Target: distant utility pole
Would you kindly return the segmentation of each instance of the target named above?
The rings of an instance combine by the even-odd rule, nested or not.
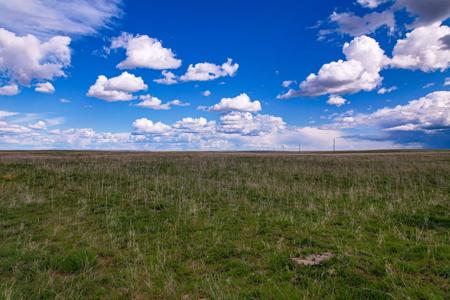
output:
[[[336,149],[335,138],[333,138],[333,151],[334,153]]]
[[[299,149],[298,147],[300,153],[301,151],[301,144],[299,144]]]

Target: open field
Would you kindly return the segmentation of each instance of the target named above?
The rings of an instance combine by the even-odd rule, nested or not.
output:
[[[450,151],[441,152],[299,153],[179,153],[61,152],[0,152],[0,299],[98,299],[319,299],[323,298],[416,299],[450,299]],[[301,265],[295,262],[308,254],[332,253],[332,258],[314,266]]]

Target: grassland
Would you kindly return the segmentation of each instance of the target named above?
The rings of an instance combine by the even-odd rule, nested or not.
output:
[[[0,298],[15,299],[302,299],[450,299],[450,152],[439,152],[337,153],[145,153],[86,152],[0,152]],[[334,254],[331,259],[315,266],[303,266],[295,263],[295,258],[326,252]]]

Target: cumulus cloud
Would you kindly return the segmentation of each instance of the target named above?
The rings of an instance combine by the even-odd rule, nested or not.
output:
[[[281,100],[285,99],[289,99],[302,96],[301,95],[301,92],[297,90],[291,89],[290,88],[287,92],[277,95],[277,97],[276,98]]]
[[[176,99],[169,102],[169,104],[173,106],[180,106],[184,107],[186,106],[190,106],[190,103],[186,102],[182,102],[181,100]]]
[[[450,49],[446,48],[442,40],[446,36],[450,35],[450,27],[435,23],[434,25],[419,27],[408,33],[407,33],[405,38],[398,40],[393,50],[393,56],[390,62],[390,67],[409,69],[418,69],[427,72],[438,70],[444,71],[449,67],[450,61]]]
[[[233,60],[229,58],[226,62],[221,65],[217,65],[210,63],[205,62],[203,63],[198,63],[194,65],[189,65],[187,72],[179,78],[182,81],[207,81],[216,79],[222,77],[228,76],[233,77],[236,73],[239,67],[239,64],[233,62]]]
[[[279,99],[286,99],[299,96],[316,96],[328,94],[338,95],[339,94],[350,94],[358,92],[362,90],[366,91],[370,91],[379,86],[383,79],[380,75],[380,72],[387,59],[377,41],[364,35],[353,39],[350,43],[345,43],[343,47],[343,52],[346,56],[346,60],[340,60],[323,65],[317,74],[310,74],[300,85],[300,91],[290,90],[286,93],[278,96]]]
[[[110,49],[122,48],[126,49],[126,59],[116,66],[120,69],[125,69],[146,68],[158,70],[171,69],[175,69],[180,67],[182,63],[181,59],[177,59],[175,53],[169,48],[164,48],[161,41],[158,40],[147,35],[138,35],[134,36],[128,33],[122,33],[122,35],[113,39],[111,44]]]
[[[214,80],[218,78],[228,76],[233,77],[236,73],[239,67],[239,64],[233,63],[232,59],[228,59],[226,62],[221,65],[216,65],[212,63],[204,62],[205,63],[190,64],[185,74],[178,76],[171,72],[166,70],[162,71],[163,78],[154,79],[154,82],[161,84],[170,85],[175,84],[180,82],[199,81],[207,81]]]
[[[31,129],[27,127],[22,125],[9,123],[4,121],[0,120],[0,139],[1,141],[1,137],[6,135],[7,136],[12,135],[16,136],[17,135],[21,136],[20,135],[28,133],[32,130]]]
[[[286,80],[282,82],[282,86],[286,88],[287,88],[296,82],[293,80]]]
[[[437,91],[429,94],[417,100],[413,100],[404,105],[398,105],[394,107],[388,107],[380,109],[370,114],[360,114],[353,116],[338,117],[337,120],[341,127],[374,126],[391,131],[424,131],[429,132],[446,130],[450,129],[450,91]]]
[[[159,122],[155,122],[146,118],[142,118],[137,120],[133,123],[136,133],[170,137],[171,140],[202,139],[210,139],[220,137],[223,139],[239,136],[261,136],[280,132],[286,128],[286,125],[282,118],[269,115],[255,114],[247,112],[240,112],[235,111],[221,115],[219,125],[214,121],[209,121],[205,118],[194,118],[188,117],[169,125]]]
[[[398,68],[430,72],[438,70],[443,71],[447,70],[450,64],[450,49],[447,45],[447,38],[450,34],[450,27],[436,23],[431,25],[418,27],[406,34],[405,38],[399,39],[393,49],[392,58],[388,58],[375,40],[366,36],[360,36],[345,44],[343,50],[347,60],[340,60],[323,65],[317,74],[310,74],[300,85],[300,90],[290,89],[285,93],[278,96],[279,99],[287,99],[300,96],[318,96],[328,94],[334,95],[355,93],[361,91],[371,91],[380,85],[383,79],[380,75],[380,71],[385,68]],[[382,94],[394,91],[396,87],[380,88],[377,93]]]
[[[339,107],[347,103],[347,100],[340,96],[332,95],[328,98],[327,103],[327,104],[332,105]]]
[[[50,129],[48,128],[61,124],[63,118],[41,119],[39,114],[31,113],[22,114],[13,112],[0,112],[0,142],[2,149],[33,149],[37,148],[42,149],[109,149],[133,149],[135,143],[139,143],[139,137],[135,137],[128,133],[120,133],[98,132],[90,128]]]
[[[47,93],[51,94],[55,92],[55,89],[52,83],[48,82],[43,82],[45,83],[40,83],[36,84],[36,86],[35,91],[38,92],[43,93]]]
[[[220,119],[221,123],[220,124],[219,131],[230,133],[238,133],[244,135],[259,135],[276,132],[281,130],[285,128],[285,123],[282,118],[269,115],[256,114],[256,115],[249,112],[235,111],[229,112],[231,113],[221,115]]]
[[[211,91],[207,90],[206,90],[201,94],[206,97],[207,97],[211,95]]]
[[[71,38],[62,36],[55,36],[44,42],[32,35],[19,36],[0,27],[0,76],[7,77],[10,82],[17,83],[24,85],[29,85],[32,80],[51,80],[56,77],[65,76],[64,68],[70,64],[71,58],[71,54],[69,46]]]
[[[146,118],[142,118],[138,119],[133,122],[133,126],[137,132],[142,133],[158,134],[162,134],[167,132],[169,131],[171,127],[161,122],[154,122]]]
[[[384,3],[390,1],[388,0],[357,0],[357,3],[364,7],[371,8],[375,8]]]
[[[179,132],[185,133],[198,134],[214,134],[216,130],[216,121],[209,121],[205,118],[202,117],[198,118],[186,117],[174,123],[172,127]]]
[[[220,102],[208,108],[209,111],[219,111],[224,112],[229,111],[252,112],[256,112],[261,111],[261,105],[260,101],[256,100],[252,101],[247,94],[244,93],[232,98],[222,98]]]
[[[33,124],[29,125],[30,128],[40,130],[45,129],[47,124],[43,121],[41,120]]]
[[[139,97],[142,101],[137,104],[136,105],[136,106],[148,108],[156,110],[169,110],[170,108],[170,104],[168,103],[162,104],[162,102],[159,98],[149,95],[145,95]]]
[[[156,110],[168,110],[172,108],[172,106],[187,106],[191,105],[189,103],[185,103],[179,100],[173,100],[169,102],[165,103],[161,103],[163,102],[158,98],[150,95],[142,95],[138,97],[140,98],[138,99],[143,100],[135,105],[137,106]]]
[[[99,29],[110,26],[113,18],[121,15],[121,1],[117,0],[97,0],[93,1],[83,0],[67,0],[63,1],[41,0],[14,1],[6,0],[0,0],[0,26],[20,34],[31,34],[42,37],[47,37],[60,34],[69,35],[75,35],[96,34]]]
[[[127,72],[123,72],[121,75],[109,79],[103,75],[99,75],[94,85],[91,86],[88,91],[87,96],[96,98],[111,102],[118,101],[128,101],[132,100],[136,98],[132,93],[143,90],[147,90],[147,85],[144,83],[143,79]]]
[[[17,136],[22,137],[22,135],[31,133],[33,129],[38,129],[43,128],[42,123],[43,121],[32,124],[26,124],[26,123],[34,120],[38,116],[35,114],[21,114],[16,112],[4,111],[0,111],[0,142],[2,136]]]
[[[170,125],[157,122],[144,118],[136,120],[133,124],[135,130],[134,135],[145,135],[146,140],[158,143],[174,144],[177,143],[186,143],[190,144],[199,143],[209,147],[216,145],[222,148],[235,142],[234,147],[243,147],[243,141],[239,139],[246,137],[258,137],[262,139],[272,134],[282,134],[286,126],[282,118],[268,115],[253,114],[246,112],[230,112],[230,113],[222,115],[218,124],[214,121],[209,121],[205,118],[192,118],[190,117],[184,118]]]
[[[413,100],[405,105],[399,105],[393,108],[387,108],[381,109],[375,112],[368,118],[372,121],[387,129],[394,130],[406,130],[404,128],[419,130],[435,130],[450,129],[450,92],[446,91],[438,91],[429,94],[417,100]]]
[[[0,95],[7,96],[11,96],[16,95],[19,93],[19,89],[17,85],[15,84],[11,84],[9,85],[1,86],[0,89]]]
[[[163,78],[159,78],[154,80],[154,82],[159,83],[157,84],[172,85],[178,83],[177,76],[173,73],[169,71],[165,70],[162,71]]]
[[[156,122],[146,119],[142,122],[148,126],[135,127],[134,138],[144,144],[163,149],[236,149],[281,150],[281,148],[297,151],[300,142],[303,149],[310,150],[330,150],[333,138],[340,137],[339,142],[340,149],[357,149],[392,148],[397,146],[389,141],[374,141],[355,138],[347,138],[342,131],[335,129],[326,129],[314,127],[303,127],[289,126],[279,117],[267,115],[253,114],[246,112],[232,112],[221,116],[219,123],[202,118],[185,118],[170,125],[166,124],[157,126],[164,128],[160,130],[154,130]],[[143,132],[141,127],[150,127],[147,133]]]
[[[386,88],[384,87],[380,88],[377,92],[379,94],[384,94],[393,92],[393,91],[397,90],[397,86],[393,86],[391,87]]]
[[[212,149],[219,150],[280,150],[282,145],[285,149],[297,151],[300,142],[304,150],[330,150],[333,138],[340,137],[338,147],[342,149],[360,149],[391,148],[405,145],[383,140],[374,140],[356,137],[347,137],[342,130],[334,128],[328,128],[288,126],[280,117],[268,115],[254,114],[247,112],[232,112],[222,115],[218,122],[201,117],[200,118],[186,117],[171,124],[167,124],[145,118],[136,119],[133,123],[133,132],[100,132],[90,128],[48,129],[60,123],[55,120],[41,119],[35,114],[21,114],[0,111],[0,143],[3,149],[55,148],[62,149],[129,149],[168,150],[194,149],[203,150]]]

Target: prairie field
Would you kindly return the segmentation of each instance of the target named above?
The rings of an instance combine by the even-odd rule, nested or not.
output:
[[[450,151],[339,152],[335,153],[193,152],[153,153],[149,152],[3,151],[0,155],[0,299],[450,299]],[[313,255],[325,255],[327,259],[308,265],[299,262]]]

